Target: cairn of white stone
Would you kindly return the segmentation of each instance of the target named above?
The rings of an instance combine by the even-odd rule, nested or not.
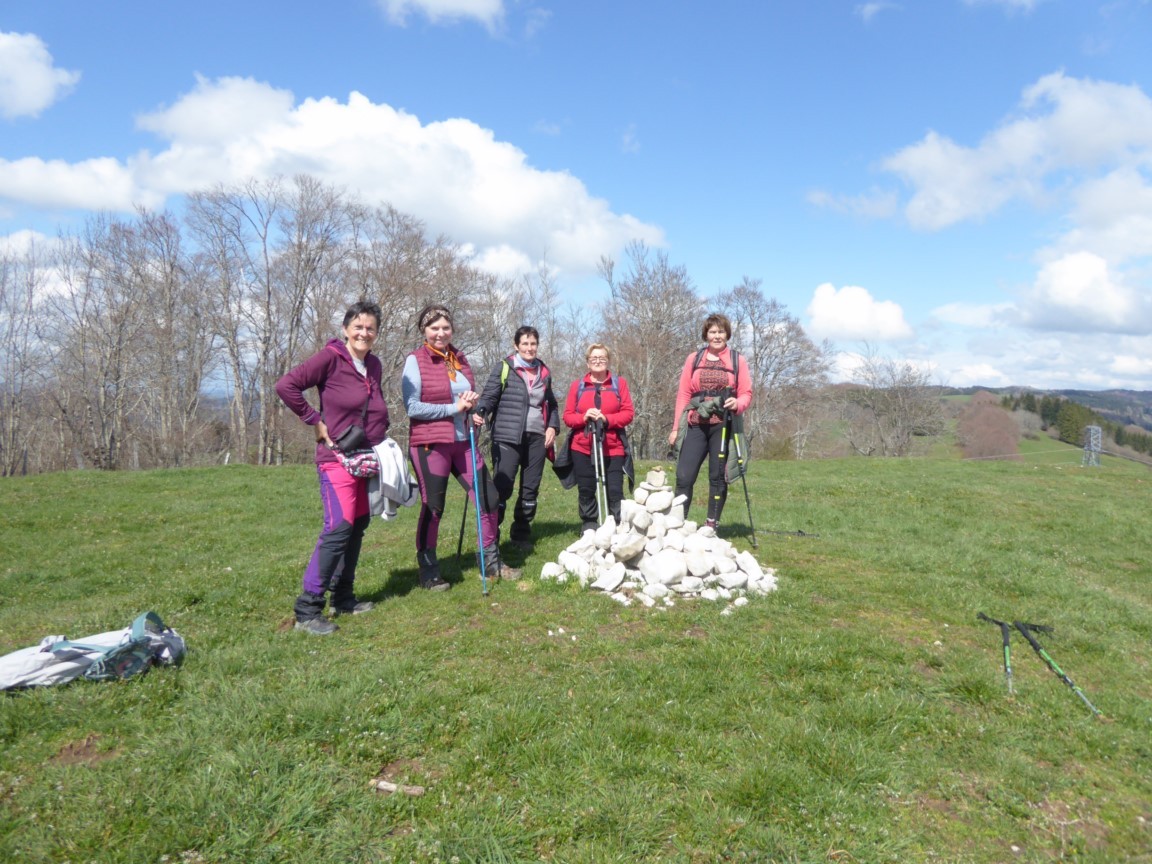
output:
[[[544,564],[539,578],[561,582],[574,578],[586,587],[604,592],[626,606],[637,601],[647,606],[672,605],[674,598],[700,598],[743,605],[749,595],[765,595],[778,587],[774,569],[762,567],[750,552],[736,550],[731,543],[717,536],[715,530],[683,518],[684,496],[676,496],[662,469],[654,469],[637,487],[632,500],[621,501],[621,523],[609,519],[596,530],[589,530],[559,554],[557,561]]]

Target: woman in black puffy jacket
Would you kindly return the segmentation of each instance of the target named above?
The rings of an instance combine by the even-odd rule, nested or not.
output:
[[[491,423],[493,477],[499,496],[498,518],[501,525],[519,473],[520,485],[509,536],[514,544],[524,549],[532,547],[531,523],[535,516],[539,492],[547,451],[552,447],[559,425],[559,413],[549,369],[538,357],[539,335],[535,327],[521,326],[514,334],[515,351],[493,369],[477,403],[476,424]]]

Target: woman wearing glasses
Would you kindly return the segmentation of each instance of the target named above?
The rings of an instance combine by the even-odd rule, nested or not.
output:
[[[626,462],[628,458],[626,428],[633,420],[635,412],[626,380],[609,370],[610,350],[605,344],[593,343],[586,351],[587,372],[582,378],[572,383],[565,403],[564,422],[572,430],[570,446],[573,473],[579,493],[579,512],[583,530],[594,529],[610,515],[619,522]],[[609,513],[601,513],[598,504],[598,485],[602,480],[605,488]]]

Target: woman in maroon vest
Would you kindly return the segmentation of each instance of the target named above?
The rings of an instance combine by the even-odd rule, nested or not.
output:
[[[517,578],[521,573],[501,563],[498,546],[497,511],[498,495],[477,447],[476,458],[479,482],[473,477],[468,430],[479,395],[475,390],[475,377],[466,357],[452,344],[453,322],[450,312],[443,305],[431,304],[419,312],[418,323],[425,342],[407,357],[402,378],[402,395],[410,421],[410,454],[419,484],[422,504],[417,523],[416,545],[421,587],[430,590],[446,590],[451,586],[440,574],[436,553],[439,525],[445,506],[449,478],[454,475],[465,488],[481,515],[481,529],[486,575],[490,577]],[[482,490],[479,496],[474,493],[477,486]]]

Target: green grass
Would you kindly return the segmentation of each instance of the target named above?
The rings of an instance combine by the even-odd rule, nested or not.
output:
[[[291,604],[321,519],[314,469],[239,467],[123,474],[71,473],[0,481],[0,653],[35,643],[51,632],[77,637],[125,625],[140,611],[154,609],[189,642],[187,663],[126,682],[76,684],[0,696],[0,860],[36,862],[673,862],[1152,861],[1152,517],[1146,504],[1152,476],[1142,465],[1105,458],[1103,468],[1081,469],[1074,448],[1052,465],[1025,444],[1023,462],[868,460],[754,463],[750,480],[762,562],[778,569],[781,590],[724,616],[721,605],[682,602],[668,610],[627,609],[601,596],[533,578],[574,536],[576,498],[548,479],[525,581],[497,584],[482,598],[474,562],[450,593],[415,590],[414,511],[369,528],[359,580],[360,595],[381,605],[325,639],[291,631]],[[975,619],[979,612],[1054,625],[1045,646],[1108,719],[1099,721],[1018,638],[1012,645],[1017,695],[1005,693],[998,630]],[[454,490],[443,525],[440,556],[451,576],[462,494]],[[722,533],[747,546],[743,492],[733,487]],[[369,787],[376,776],[428,787],[423,797],[383,796]]]

